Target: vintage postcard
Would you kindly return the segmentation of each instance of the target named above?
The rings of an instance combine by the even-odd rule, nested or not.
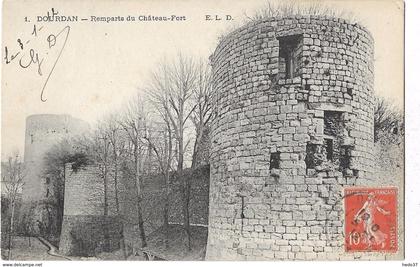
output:
[[[404,260],[405,245],[404,210],[404,2],[395,0],[343,1],[203,1],[182,0],[136,1],[4,0],[2,17],[1,164],[1,257],[3,261],[73,261],[88,260],[153,261],[213,261],[224,260],[247,261]]]

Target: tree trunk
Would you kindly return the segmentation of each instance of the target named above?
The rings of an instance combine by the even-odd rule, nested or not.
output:
[[[127,259],[127,255],[125,243],[124,228],[124,221],[121,214],[120,213],[120,207],[118,191],[118,169],[117,154],[114,147],[114,185],[115,195],[116,209],[118,216],[118,220],[119,218],[121,226],[121,230],[120,239],[121,237],[120,244],[121,248],[123,252],[124,258],[125,259]]]
[[[50,209],[48,204],[45,205],[45,211],[46,209],[48,219],[47,221],[46,232],[44,238],[47,238],[47,235],[51,234],[52,232],[53,219],[51,213]]]
[[[142,243],[141,247],[143,248],[147,246],[146,237],[144,227],[144,221],[142,216],[141,201],[140,197],[138,197],[137,205],[138,213],[138,223],[140,234],[140,236]]]
[[[137,205],[138,219],[138,224],[140,235],[140,236],[142,243],[141,248],[142,246],[142,248],[147,246],[146,237],[144,227],[144,220],[143,220],[141,204],[142,200],[141,188],[139,159],[138,144],[136,144],[135,147],[135,166],[136,170],[135,173],[136,192],[137,202],[136,200]]]
[[[108,253],[111,249],[111,242],[109,232],[109,227],[108,223],[107,225],[109,212],[108,207],[109,203],[108,202],[108,189],[107,172],[108,172],[107,168],[107,164],[106,160],[105,160],[103,168],[104,168],[103,172],[104,188],[104,220],[104,236],[105,246],[104,250]]]
[[[183,135],[182,131],[179,135],[178,146],[178,163],[177,168],[178,172],[182,171],[183,169],[184,151],[184,145],[182,133]]]
[[[163,213],[165,236],[165,248],[168,249],[169,247],[169,205],[168,190],[169,189],[165,188],[164,207],[164,215]]]
[[[104,166],[103,174],[104,190],[104,215],[107,216],[108,216],[108,191],[107,174],[107,169],[106,164],[108,163],[105,163]]]
[[[165,171],[164,169],[165,175],[165,188],[164,205],[163,218],[163,222],[165,233],[165,248],[168,249],[169,247],[169,194],[169,176],[170,158],[171,142],[170,138],[171,140],[170,130],[168,130],[168,139],[165,138],[165,154],[166,152],[165,159]]]
[[[183,191],[184,202],[183,207],[183,218],[184,228],[187,235],[187,242],[188,250],[191,250],[191,236],[190,232],[189,209],[189,180],[187,176],[182,177],[178,177],[183,180],[183,187],[182,191]],[[178,175],[182,175],[184,155],[184,151],[183,128],[183,112],[181,108],[180,115],[179,125],[178,142],[178,165],[177,167]]]
[[[183,180],[184,183],[183,188],[184,203],[183,208],[184,225],[187,236],[188,244],[188,250],[191,250],[191,236],[190,223],[189,208],[190,190],[190,186],[189,175],[184,175]]]
[[[118,166],[116,156],[114,156],[114,184],[115,196],[116,208],[118,215],[119,213],[119,204],[118,187]]]
[[[63,175],[62,188],[59,184],[59,188],[61,188],[60,193],[60,196],[58,196],[57,215],[58,216],[57,223],[58,236],[62,235],[61,234],[62,225],[64,214],[64,199],[65,187],[66,173],[65,162],[63,165]]]
[[[15,208],[15,201],[16,200],[12,199],[11,204],[11,212],[10,221],[9,230],[8,247],[8,260],[10,260],[12,256],[12,236],[14,229],[13,230]]]
[[[196,139],[194,145],[192,159],[192,164],[191,168],[194,169],[196,168],[198,163],[198,158],[197,160],[199,146],[200,145],[203,134],[203,127],[200,127],[196,134]]]

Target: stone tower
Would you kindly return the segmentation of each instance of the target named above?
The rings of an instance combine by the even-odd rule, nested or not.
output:
[[[216,118],[211,130],[212,144],[209,221],[209,230],[206,259],[210,260],[297,259],[337,259],[342,257],[344,251],[343,228],[344,216],[342,203],[343,187],[368,184],[371,177],[373,138],[373,37],[363,26],[340,19],[323,16],[293,16],[281,18],[272,18],[250,23],[234,31],[222,39],[211,58],[213,73],[215,81],[215,100]]]
[[[118,248],[122,233],[121,224],[114,196],[115,192],[114,181],[114,171],[111,167],[107,171],[106,182],[104,182],[103,169],[103,165],[94,164],[83,166],[78,169],[73,169],[72,163],[67,163],[66,168],[64,206],[62,227],[61,231],[59,248],[61,253],[65,255],[91,256],[95,255],[95,250],[100,249],[103,251],[111,251]],[[108,185],[106,190],[107,196],[107,203],[105,208],[105,190],[104,183]],[[121,192],[125,192],[124,188],[120,188]],[[132,194],[132,198],[136,197]]]
[[[44,114],[35,114],[27,117],[26,122],[25,145],[24,158],[27,174],[25,178],[25,183],[23,189],[23,202],[35,202],[43,199],[45,194],[46,182],[42,176],[43,162],[45,154],[50,148],[64,138],[68,138],[83,133],[89,129],[89,124],[79,119],[74,118],[68,115]]]

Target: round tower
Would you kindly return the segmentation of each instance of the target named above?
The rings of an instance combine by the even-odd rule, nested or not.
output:
[[[24,159],[26,171],[25,182],[23,189],[23,201],[38,201],[44,198],[46,182],[42,177],[43,163],[46,152],[54,145],[64,138],[69,138],[78,134],[81,134],[89,129],[89,124],[79,119],[74,118],[69,115],[42,114],[27,116],[26,123],[25,144]]]
[[[222,39],[211,58],[212,69],[215,85],[215,108],[216,116],[211,132],[212,147],[209,220],[209,231],[206,258],[210,260],[297,259],[325,258],[333,251],[335,257],[344,250],[342,194],[344,186],[368,183],[371,177],[373,138],[373,79],[373,37],[363,26],[340,19],[322,16],[293,16],[280,18],[272,18],[250,23],[234,31]]]

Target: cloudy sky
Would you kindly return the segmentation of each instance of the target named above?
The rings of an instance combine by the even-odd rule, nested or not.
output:
[[[264,6],[264,2],[255,0],[219,1],[190,1],[186,0],[168,1],[36,1],[6,1],[3,8],[3,38],[2,43],[3,57],[7,46],[10,63],[6,64],[3,58],[1,111],[2,125],[2,157],[19,150],[23,155],[25,119],[30,114],[50,113],[59,114],[66,113],[93,123],[104,115],[119,109],[138,91],[145,87],[150,72],[163,57],[171,58],[179,51],[199,57],[208,58],[216,46],[218,36],[237,25],[241,25],[245,18],[244,14],[252,14],[255,9]],[[375,40],[375,89],[377,93],[389,99],[399,107],[403,107],[403,4],[396,1],[370,1],[324,1],[328,5],[335,9],[354,13],[355,17],[371,31]],[[91,22],[91,16],[103,17],[120,16],[125,18],[130,15],[137,18],[141,15],[185,17],[186,20],[145,22]],[[80,22],[37,22],[37,16],[45,16],[52,8],[61,16],[78,16]],[[206,15],[232,16],[233,20],[205,21]],[[40,100],[41,91],[50,72],[50,76],[44,90],[45,103]],[[29,56],[31,48],[34,49],[32,63]],[[20,66],[19,60],[22,55],[26,55],[21,62],[24,67]],[[50,34],[58,35],[54,38],[47,39]],[[19,52],[18,56],[12,61],[12,56]],[[59,58],[60,47],[64,47]],[[81,21],[82,17],[89,20]]]

